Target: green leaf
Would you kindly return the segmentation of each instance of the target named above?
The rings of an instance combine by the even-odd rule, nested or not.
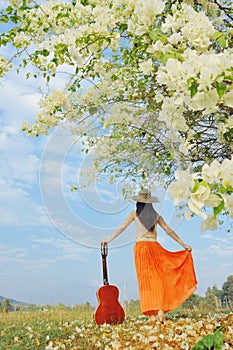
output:
[[[192,193],[195,193],[200,186],[204,186],[207,187],[208,186],[206,182],[203,180],[199,181],[201,182],[196,182],[192,189]]]
[[[157,31],[154,30],[149,33],[149,37],[155,42],[159,39]]]
[[[196,95],[196,92],[197,94],[199,84],[198,84],[195,82],[193,82],[190,87],[189,90],[190,90],[190,94],[191,98]]]
[[[198,341],[191,349],[192,350],[206,350],[206,348],[202,341]]]
[[[145,172],[144,174],[143,172],[141,176],[144,181],[146,178]]]
[[[41,53],[42,55],[46,57],[50,55],[50,53],[47,49],[43,49]]]
[[[11,14],[13,12],[13,8],[10,6],[8,6],[5,11],[6,11],[7,14]]]
[[[199,85],[194,78],[189,78],[187,81],[188,89],[190,90],[190,94],[191,98],[196,95],[197,91],[198,91],[198,87]]]
[[[57,65],[59,61],[60,60],[56,57],[55,56],[52,60],[52,62],[53,62]]]
[[[222,48],[226,48],[227,44],[226,46],[227,42],[227,35],[221,32],[215,32],[213,36],[213,38]]]
[[[67,44],[60,43],[56,45],[55,48],[59,53],[65,53],[63,52],[67,51],[68,47]]]
[[[49,56],[50,52],[46,49],[42,49],[44,50],[39,50],[35,51],[35,52],[36,57],[37,55],[41,55],[45,57]]]
[[[221,99],[224,94],[226,90],[226,85],[223,83],[218,83],[216,80],[216,89],[218,94]]]
[[[27,1],[25,0],[23,0],[23,2],[21,6],[18,8],[22,11],[23,10],[26,10],[28,8],[27,5]]]
[[[88,0],[82,0],[80,1],[83,6],[87,6],[88,4]]]
[[[229,185],[230,186],[224,187],[220,187],[218,190],[219,193],[229,193],[229,195],[232,191],[233,193],[233,187]]]
[[[96,107],[90,107],[89,110],[89,112],[91,115],[96,113],[98,110],[98,108]]]
[[[223,135],[226,141],[232,142],[233,136],[233,128],[231,128],[227,130]]]
[[[169,53],[166,53],[158,52],[157,57],[156,57],[158,60],[159,61],[163,64],[166,65],[167,61],[170,57]]]
[[[222,333],[223,332],[218,331],[214,333],[214,341],[213,345],[215,350],[221,350],[223,346],[224,342],[224,337]]]
[[[208,335],[202,338],[204,339],[202,340],[204,345],[209,349],[211,349],[212,345],[213,347],[214,341],[214,335],[212,334],[210,334]]]
[[[119,28],[121,32],[123,32],[127,30],[128,29],[128,25],[125,23],[121,23],[123,24],[120,24]]]
[[[222,200],[218,206],[213,208],[214,216],[215,219],[219,213],[224,209],[224,200]]]
[[[149,34],[150,40],[151,38],[153,42],[157,42],[155,41],[159,40],[164,43],[167,42],[167,37],[164,35],[155,30],[152,30]]]
[[[113,81],[116,81],[118,78],[119,77],[115,74],[114,73],[111,77],[112,82]]]
[[[4,15],[2,15],[0,19],[0,23],[8,23],[9,19],[8,16]]]
[[[20,18],[20,17],[16,15],[12,15],[11,17],[10,15],[10,20],[15,24],[17,24]]]

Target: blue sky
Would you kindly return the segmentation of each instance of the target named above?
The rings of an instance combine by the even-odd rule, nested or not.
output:
[[[99,247],[100,240],[109,236],[134,208],[134,203],[125,201],[121,194],[122,183],[110,187],[104,179],[102,184],[94,184],[77,192],[71,192],[69,187],[83,183],[84,179],[80,174],[80,170],[85,169],[91,156],[82,156],[78,142],[74,145],[74,138],[62,129],[57,129],[48,136],[43,136],[35,139],[27,137],[25,133],[19,132],[23,120],[31,121],[35,118],[38,110],[37,103],[40,97],[35,81],[26,80],[24,74],[9,73],[0,83],[0,237],[0,278],[1,282],[0,295],[31,303],[42,304],[62,304],[73,305],[89,301],[93,305],[97,304],[96,293],[102,282],[102,268]],[[193,255],[198,282],[197,294],[204,295],[206,288],[215,284],[220,288],[228,276],[232,273],[233,239],[232,234],[227,234],[224,229],[217,231],[200,233],[200,219],[193,219],[189,222],[177,218],[175,209],[166,192],[159,188],[153,193],[160,196],[160,203],[155,207],[164,217],[186,244],[193,246]],[[121,302],[124,298],[128,300],[139,299],[133,257],[134,235],[134,223],[126,231],[111,244],[108,257],[108,271],[110,283],[117,285],[120,290]],[[159,229],[158,240],[168,250],[179,250],[180,246]],[[63,86],[62,78],[56,78],[56,87]]]

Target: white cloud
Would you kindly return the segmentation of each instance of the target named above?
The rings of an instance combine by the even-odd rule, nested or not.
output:
[[[32,240],[32,242],[40,243],[41,245],[41,243],[44,244],[49,244],[54,245],[54,238],[45,237],[41,238],[33,237]]]
[[[210,254],[215,256],[216,258],[221,257],[229,258],[233,256],[233,245],[224,246],[218,245],[211,245],[210,247],[205,250],[207,254]]]
[[[0,166],[1,170],[0,177],[0,208],[1,212],[0,225],[17,226],[23,226],[48,225],[49,221],[41,203],[38,190],[39,182],[40,154],[44,144],[44,139],[38,139],[35,140],[27,137],[24,133],[20,132],[21,122],[26,119],[30,120],[34,119],[38,108],[37,103],[39,99],[40,95],[32,85],[23,78],[23,74],[9,73],[6,78],[1,80],[0,91],[1,98],[0,113]]]
[[[212,239],[213,241],[214,235],[209,233],[207,234],[203,234],[198,237],[201,239]]]
[[[58,236],[58,238],[44,237],[41,238],[35,237],[32,238],[32,241],[39,244],[40,249],[43,250],[47,247],[48,251],[52,253],[52,251],[56,250],[56,257],[57,261],[59,260],[74,261],[72,260],[79,261],[86,261],[88,257],[84,257],[91,253],[91,250],[86,247],[80,245],[68,239],[63,238],[62,236]]]
[[[41,94],[37,92],[35,88],[25,80],[23,74],[9,73],[6,78],[1,80],[0,89],[1,100],[2,101],[0,108],[1,115],[4,115],[8,127],[12,127],[16,128],[20,131],[22,121],[26,119],[29,120],[34,120],[38,109],[38,105],[37,104],[40,98]]]
[[[27,254],[27,249],[23,247],[15,247],[11,245],[2,244],[0,245],[1,253],[1,262],[4,261],[11,259],[12,259],[12,255],[14,258],[19,257],[26,256]]]
[[[27,226],[42,224],[48,224],[48,219],[40,200],[36,199],[40,193],[36,189],[38,182],[38,171],[39,159],[33,154],[25,155],[27,154],[14,154],[10,156],[8,153],[4,153],[5,158],[0,159],[1,176],[0,177],[0,209],[1,213],[0,220],[0,225]],[[34,198],[31,194],[31,191],[34,191]]]
[[[60,247],[62,250],[62,254],[60,258],[60,260],[77,260],[82,261],[84,262],[88,260],[88,254],[91,253],[91,250],[82,246],[78,245],[71,241],[66,239],[60,241]]]

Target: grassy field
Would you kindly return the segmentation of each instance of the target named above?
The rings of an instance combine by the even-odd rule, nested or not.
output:
[[[166,321],[164,325],[154,324],[149,324],[146,317],[138,315],[128,315],[126,309],[126,318],[123,324],[112,326],[108,325],[98,326],[93,322],[93,312],[67,311],[54,309],[46,312],[39,311],[27,312],[12,312],[0,314],[0,350],[5,350],[16,349],[20,350],[35,349],[63,349],[92,350],[99,349],[103,350],[118,349],[122,350],[151,349],[165,350],[168,349],[186,350],[191,349],[196,342],[209,334],[213,334],[216,328],[221,327],[224,339],[224,343],[221,349],[233,349],[233,313],[224,313],[220,312],[212,313],[205,313],[197,311],[187,311],[180,314],[171,313],[167,315]],[[211,347],[208,349],[215,349]]]

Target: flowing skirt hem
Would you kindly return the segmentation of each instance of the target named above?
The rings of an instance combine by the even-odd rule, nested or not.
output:
[[[138,241],[135,245],[134,250],[135,264],[138,281],[141,311],[145,315],[157,314],[160,309],[166,312],[174,309],[180,305],[191,296],[196,289],[197,282],[191,252],[184,250],[175,252],[171,252],[165,249],[157,242]]]

